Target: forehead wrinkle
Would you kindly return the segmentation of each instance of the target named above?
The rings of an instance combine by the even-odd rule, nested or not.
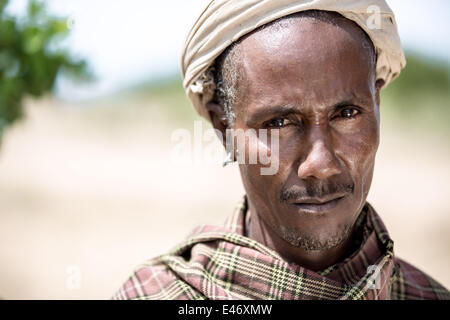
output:
[[[347,35],[341,36],[339,40],[347,40],[346,43],[348,43],[350,39],[355,42],[365,51],[369,53],[366,58],[374,55],[373,45],[372,42],[365,32],[354,22],[341,16],[336,16],[331,12],[322,11],[323,15],[300,15],[294,15],[274,24],[269,24],[260,30],[256,30],[243,38],[254,37],[262,37],[261,44],[268,48],[278,49],[279,46],[289,42],[292,38],[289,33],[292,28],[296,28],[295,32],[298,34],[310,34],[317,33],[319,24],[321,31],[339,30]],[[333,43],[339,47],[345,44],[341,42],[337,43],[333,37],[330,41],[323,43],[326,49],[326,52],[330,51],[329,46]],[[321,41],[306,41],[301,47],[306,47],[313,45],[321,44]],[[313,52],[309,53],[314,56]]]
[[[291,37],[289,41],[283,41],[276,46],[265,37],[263,37],[270,29],[263,29],[264,34],[258,32],[241,43],[242,49],[243,71],[258,76],[259,71],[267,71],[271,73],[271,77],[280,78],[284,71],[288,72],[299,63],[321,67],[323,72],[330,71],[329,68],[336,69],[340,66],[339,62],[341,55],[347,52],[355,56],[358,60],[364,61],[368,60],[367,55],[361,55],[356,53],[364,47],[354,34],[348,32],[347,28],[342,28],[322,23],[320,29],[313,27],[321,21],[310,21],[303,27],[307,30],[312,30],[325,35],[328,41],[314,41],[309,34],[304,35],[298,35],[297,30],[295,30],[297,36],[301,37],[295,39]],[[320,81],[320,75],[319,75],[308,80],[313,82]],[[291,28],[281,32],[292,35],[293,30]],[[334,28],[334,37],[327,36],[326,34]],[[292,50],[292,47],[298,47],[298,50]],[[290,47],[291,50],[282,50]],[[256,48],[259,50],[247,50]],[[301,73],[297,76],[301,79]],[[336,28],[340,29],[337,33]],[[273,69],[277,66],[278,70]],[[256,65],[258,69],[254,69]]]

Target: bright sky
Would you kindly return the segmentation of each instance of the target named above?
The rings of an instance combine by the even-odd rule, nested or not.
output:
[[[50,12],[62,16],[70,16],[74,22],[68,44],[72,51],[87,59],[98,79],[96,83],[80,88],[65,84],[60,85],[59,96],[70,99],[107,94],[122,87],[167,74],[179,71],[179,58],[183,41],[191,25],[209,0],[174,0],[170,1],[138,0],[45,0]],[[448,34],[450,27],[450,0],[387,0],[395,13],[403,46],[423,53],[429,56],[449,60],[450,52],[450,38]],[[16,13],[23,12],[28,0],[10,0],[9,11]]]

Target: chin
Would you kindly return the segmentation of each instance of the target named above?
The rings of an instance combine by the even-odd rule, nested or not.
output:
[[[281,226],[278,231],[278,232],[283,239],[292,245],[306,250],[329,250],[343,243],[348,237],[352,228],[352,222],[343,226],[339,226],[330,229],[329,226],[325,226],[323,230],[311,229],[307,230],[289,226]]]
[[[328,250],[337,246],[347,239],[358,215],[353,214],[349,215],[352,211],[343,200],[339,205],[322,212],[317,212],[308,210],[304,210],[291,205],[287,205],[288,208],[283,208],[282,213],[276,217],[276,221],[272,226],[278,235],[283,239],[292,245],[307,250]]]

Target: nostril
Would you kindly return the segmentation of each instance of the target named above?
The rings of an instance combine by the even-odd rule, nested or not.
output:
[[[341,173],[337,159],[333,155],[331,151],[322,143],[316,143],[313,147],[304,161],[300,163],[298,170],[298,174],[299,178],[304,179],[310,177],[314,177],[320,179],[325,179],[331,176],[336,175]]]

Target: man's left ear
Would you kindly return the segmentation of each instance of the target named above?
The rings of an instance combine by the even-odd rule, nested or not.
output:
[[[380,104],[380,93],[381,89],[384,85],[385,83],[383,79],[378,79],[375,84],[376,94],[376,102],[379,107]]]

